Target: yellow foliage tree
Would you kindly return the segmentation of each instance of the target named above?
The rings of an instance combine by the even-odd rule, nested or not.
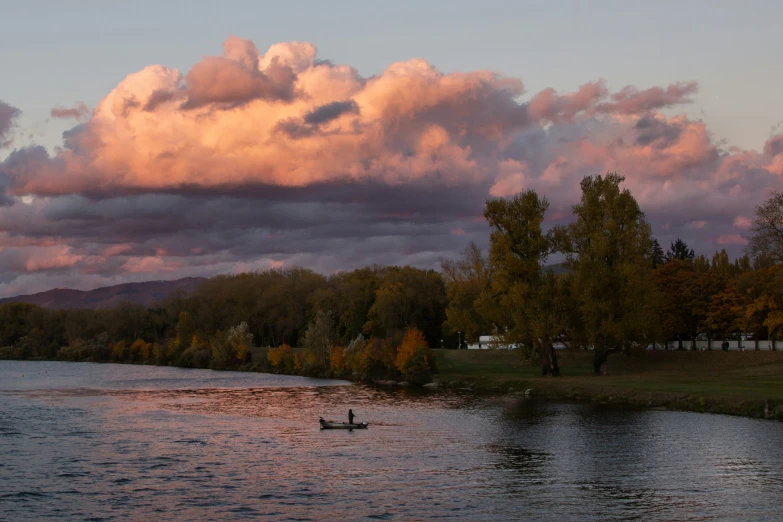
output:
[[[229,329],[227,339],[233,353],[233,357],[240,363],[246,360],[248,352],[253,346],[253,335],[249,330],[249,325],[245,322],[243,322],[238,325]]]
[[[112,358],[118,361],[122,361],[126,355],[127,345],[123,339],[113,345],[112,350]]]
[[[143,361],[148,361],[150,358],[150,345],[141,339],[136,339],[130,347],[129,351],[131,356],[131,358],[135,360],[139,358]]]
[[[167,348],[164,344],[156,342],[151,345],[151,350],[155,360],[156,364],[161,365],[166,364],[167,360]]]
[[[275,370],[281,370],[292,369],[294,361],[293,352],[291,346],[287,344],[284,344],[279,347],[270,349],[267,355],[268,360]]]
[[[341,374],[344,372],[346,364],[345,349],[341,346],[332,346],[330,350],[330,370],[335,374]]]

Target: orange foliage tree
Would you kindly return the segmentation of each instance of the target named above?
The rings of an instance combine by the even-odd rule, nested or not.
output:
[[[270,363],[275,370],[285,372],[292,372],[294,365],[294,358],[293,351],[290,345],[284,344],[279,347],[270,349],[267,355],[267,357]]]
[[[410,328],[406,330],[403,340],[397,349],[397,354],[395,360],[395,366],[406,380],[412,383],[419,384],[429,382],[431,373],[434,366],[434,359],[431,353],[427,342],[422,331],[415,328]]]
[[[330,370],[333,374],[337,375],[341,375],[345,372],[346,364],[346,360],[345,351],[342,346],[332,346],[330,350],[330,355],[329,362]]]

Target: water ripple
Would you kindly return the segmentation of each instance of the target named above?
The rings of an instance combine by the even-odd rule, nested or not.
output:
[[[482,396],[466,392],[391,390],[298,378],[135,366],[53,363],[0,362],[0,512],[10,520],[241,520],[393,519],[500,520],[682,520],[783,519],[783,458],[779,451],[783,438],[782,424],[714,415],[634,410],[582,404],[560,404]],[[343,419],[349,407],[371,426],[367,431],[319,430],[317,417]]]

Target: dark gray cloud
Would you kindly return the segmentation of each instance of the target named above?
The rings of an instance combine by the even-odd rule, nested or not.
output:
[[[783,154],[783,134],[779,134],[772,137],[765,143],[764,150],[765,153],[770,156],[775,156]]]
[[[155,89],[150,96],[146,104],[144,105],[143,110],[150,112],[155,111],[161,104],[169,102],[175,99],[178,93],[163,89]]]
[[[660,148],[668,147],[679,139],[684,125],[661,120],[649,115],[641,118],[637,122],[635,127],[638,132],[636,138],[636,144],[644,146],[651,145]]]
[[[0,148],[6,147],[11,144],[11,131],[13,127],[14,121],[17,118],[21,115],[21,111],[17,108],[10,105],[0,100]]]
[[[318,125],[335,119],[346,113],[359,114],[359,107],[355,101],[351,100],[334,102],[316,107],[314,110],[305,115],[303,119],[305,124]]]

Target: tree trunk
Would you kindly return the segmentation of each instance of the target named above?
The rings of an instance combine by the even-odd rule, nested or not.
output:
[[[707,335],[707,339],[708,343],[707,348],[708,351],[712,351],[712,337],[711,332],[708,331]]]
[[[596,349],[594,355],[594,371],[596,375],[606,375],[606,364],[609,353],[605,347],[604,349]]]
[[[542,361],[542,375],[555,377],[560,375],[560,371],[555,351],[552,343],[548,342],[544,343],[540,343],[540,354]]]
[[[622,351],[622,348],[618,347],[612,348],[610,349],[606,347],[606,343],[605,341],[602,349],[596,349],[594,355],[594,362],[593,360],[594,370],[595,374],[605,376],[607,373],[607,362],[609,354]]]

